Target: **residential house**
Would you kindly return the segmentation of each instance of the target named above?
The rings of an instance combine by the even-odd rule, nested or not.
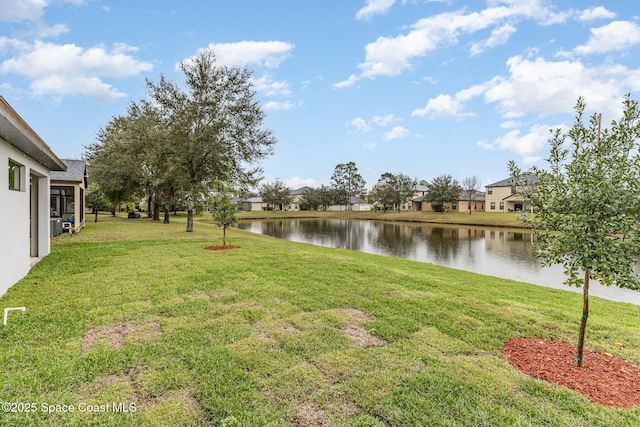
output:
[[[27,274],[33,263],[50,253],[50,217],[49,198],[50,188],[49,179],[51,171],[66,171],[66,166],[53,152],[50,148],[7,102],[4,98],[0,96],[0,162],[8,167],[0,176],[0,222],[3,226],[3,237],[0,243],[0,295],[4,294],[10,287]]]
[[[457,211],[467,213],[471,210],[471,212],[485,212],[485,193],[481,191],[476,191],[470,196],[463,191],[457,204]]]
[[[311,187],[305,186],[294,190],[290,193],[292,197],[292,200],[289,206],[288,210],[299,211],[300,209],[300,204],[303,198],[306,191],[311,190]]]
[[[52,218],[63,218],[63,223],[65,228],[72,227],[77,231],[84,227],[85,223],[85,191],[87,187],[87,173],[86,162],[82,160],[74,160],[62,159],[67,168],[67,171],[52,171],[50,177],[50,206]]]
[[[263,202],[261,197],[252,197],[241,201],[241,210],[246,211],[262,211],[267,210],[268,204]]]
[[[510,212],[528,210],[530,209],[530,204],[518,191],[517,185],[512,178],[508,178],[485,186],[485,212]],[[524,178],[534,179],[534,175],[529,175]]]
[[[418,198],[423,197],[427,194],[427,187],[423,185],[419,185],[415,188],[414,192],[413,197],[408,201],[400,206],[400,210],[403,211],[415,211],[417,206],[413,204],[413,200]]]
[[[481,211],[485,211],[485,194],[482,192],[476,192],[471,198],[471,200],[467,200],[468,196],[464,194],[461,194],[458,201],[452,202],[447,202],[443,204],[443,210],[446,212],[463,212],[468,213],[471,206],[472,212]],[[425,196],[419,197],[412,200],[412,210],[417,211],[432,212],[433,210],[431,203],[426,200],[426,194]]]
[[[283,204],[277,204],[274,206],[263,201],[261,197],[254,197],[241,201],[241,209],[244,211],[255,211],[274,210],[299,211],[301,201],[305,192],[312,188],[305,186],[294,190],[290,191],[291,201],[289,204],[283,206]]]

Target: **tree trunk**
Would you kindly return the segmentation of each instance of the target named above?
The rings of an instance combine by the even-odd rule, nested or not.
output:
[[[582,367],[583,359],[583,354],[585,333],[589,310],[588,298],[590,269],[588,267],[585,272],[583,294],[583,314],[581,320],[578,343],[577,348],[577,354],[574,358],[576,359],[578,367]]]
[[[165,206],[164,211],[164,222],[165,224],[169,224],[170,222],[170,214],[169,207],[167,206]]]
[[[152,200],[152,196],[150,193],[147,197],[147,216],[148,218],[152,218],[152,212],[151,208]]]
[[[186,231],[188,232],[192,232],[193,230],[193,209],[188,209],[187,212],[187,227]]]
[[[157,197],[154,203],[153,216],[153,220],[155,221],[159,221],[160,219],[160,206],[158,202]]]
[[[223,248],[227,247],[226,246],[226,232],[227,226],[225,226],[227,225],[223,226]]]
[[[94,211],[95,217],[94,222],[98,222],[98,210],[95,208],[94,207]]]

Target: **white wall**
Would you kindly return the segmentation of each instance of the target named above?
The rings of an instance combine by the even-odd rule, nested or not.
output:
[[[30,191],[29,178],[31,174],[39,176],[32,183],[38,187],[38,213],[33,219],[37,233],[36,240],[38,244],[33,250],[39,257],[46,256],[50,250],[49,227],[49,170],[9,144],[0,138],[0,224],[2,236],[0,240],[0,295],[4,294],[10,287],[27,274],[30,268],[31,253],[30,240],[31,225],[30,216]],[[23,165],[21,191],[8,190],[8,166],[9,158]]]

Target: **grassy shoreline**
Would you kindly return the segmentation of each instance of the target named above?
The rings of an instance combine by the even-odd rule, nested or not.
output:
[[[254,212],[240,212],[238,216],[239,220],[258,219],[310,218],[332,218],[330,217],[386,221],[410,222],[440,224],[513,228],[525,228],[521,221],[518,221],[518,213],[497,213],[477,212],[470,215],[466,213],[450,212],[446,213],[426,212],[382,212],[334,211],[296,211],[274,212],[252,211]]]
[[[524,375],[510,366],[499,351],[506,339],[521,336],[575,341],[581,304],[581,295],[411,261],[295,243],[234,229],[229,231],[229,244],[241,247],[230,251],[205,251],[204,247],[221,244],[221,230],[198,220],[193,233],[185,233],[184,216],[171,217],[171,224],[103,216],[77,235],[54,238],[52,253],[33,268],[29,275],[0,298],[2,307],[27,306],[27,312],[10,314],[8,326],[0,328],[0,386],[3,402],[35,402],[39,408],[33,413],[0,412],[0,424],[16,426],[40,425],[61,426],[108,425],[130,426],[289,425],[386,426],[390,425],[519,426],[639,426],[640,409],[611,409],[592,404],[575,392]],[[639,306],[593,298],[586,346],[640,366]],[[111,402],[134,405],[136,412],[80,412],[80,404],[98,406]],[[75,412],[43,412],[42,403],[75,406]]]

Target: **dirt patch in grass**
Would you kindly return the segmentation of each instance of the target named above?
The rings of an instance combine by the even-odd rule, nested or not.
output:
[[[236,249],[240,248],[240,246],[210,246],[203,248],[206,250],[214,251],[225,250],[229,250]]]
[[[351,308],[347,309],[336,309],[335,311],[345,314],[350,320],[350,322],[358,324],[368,322],[376,320],[367,313],[359,309]]]
[[[322,409],[316,405],[312,403],[305,403],[299,408],[297,413],[294,418],[293,423],[294,426],[303,427],[315,427],[324,426],[328,425],[328,419]]]
[[[343,333],[349,338],[356,344],[361,347],[367,348],[370,347],[385,347],[387,344],[387,342],[383,340],[376,337],[363,328],[357,325],[350,325],[342,329]]]
[[[501,351],[506,357],[510,364],[526,374],[569,388],[582,394],[592,402],[605,406],[624,408],[632,406],[640,407],[640,368],[606,354],[601,353],[585,348],[583,356],[583,367],[577,367],[573,357],[576,353],[576,346],[567,343],[537,338],[515,338],[507,341]]]
[[[374,321],[375,319],[367,313],[359,309],[350,308],[335,310],[348,316],[349,322],[345,327],[341,328],[342,332],[357,345],[364,348],[373,347],[383,347],[387,345],[387,342],[374,336],[368,331],[359,325],[363,323]]]
[[[150,339],[161,335],[161,330],[160,326],[153,322],[139,323],[136,321],[131,321],[127,322],[120,322],[113,324],[104,325],[96,329],[89,329],[84,336],[82,343],[82,350],[83,354],[90,351],[100,342],[104,342],[107,346],[117,349],[124,347],[127,338],[132,337],[143,339]]]

